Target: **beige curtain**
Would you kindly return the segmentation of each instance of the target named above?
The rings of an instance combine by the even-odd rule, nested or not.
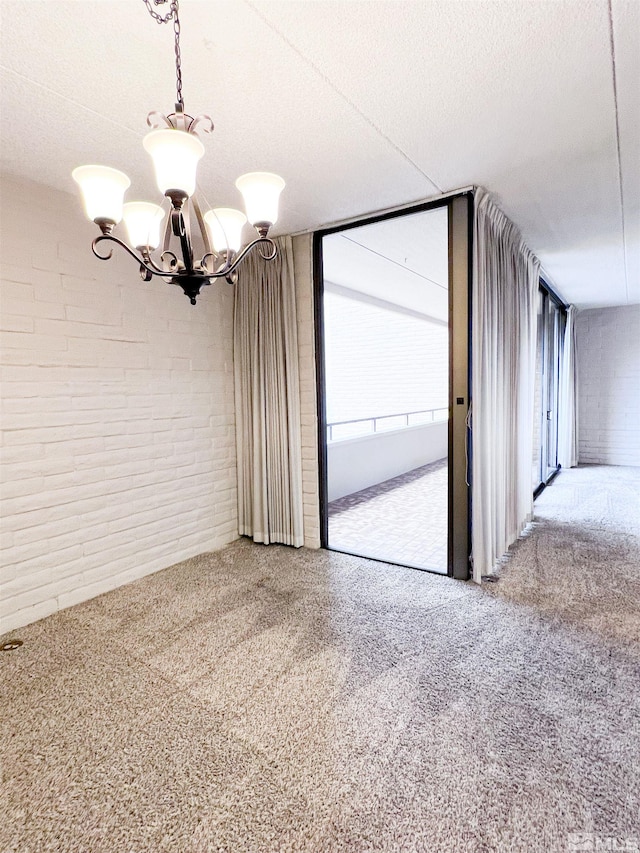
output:
[[[279,254],[274,261],[265,262],[256,251],[246,258],[240,269],[236,287],[234,317],[234,354],[238,488],[239,533],[262,543],[281,543],[298,547],[303,544],[303,512],[297,330],[292,246],[290,237],[276,239]]]
[[[473,578],[479,583],[482,575],[489,574],[532,517],[533,509],[531,466],[531,449],[533,445],[536,333],[537,318],[535,309],[539,278],[539,262],[523,242],[520,233],[484,190],[480,189],[475,196],[473,270],[472,345],[472,538]]]
[[[575,305],[568,308],[562,350],[560,366],[559,410],[558,419],[558,462],[564,468],[575,467],[578,463],[578,431],[577,386],[576,335],[575,325],[576,313]]]

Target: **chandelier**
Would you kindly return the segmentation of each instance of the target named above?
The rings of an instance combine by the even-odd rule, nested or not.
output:
[[[153,161],[157,186],[166,199],[162,206],[142,201],[124,202],[124,195],[131,182],[123,172],[106,166],[89,165],[76,168],[71,175],[80,187],[87,216],[97,224],[101,232],[92,242],[93,253],[102,261],[112,258],[112,247],[102,254],[98,247],[105,242],[116,243],[138,262],[142,280],[148,282],[155,276],[180,287],[194,305],[202,287],[222,277],[232,284],[237,280],[237,267],[256,246],[264,260],[274,260],[278,251],[268,235],[270,228],[277,221],[279,196],[285,184],[280,176],[265,172],[248,173],[237,179],[236,186],[244,198],[246,213],[230,208],[214,208],[203,212],[195,193],[197,165],[205,151],[196,131],[213,132],[213,122],[207,114],[193,118],[184,111],[182,83],[178,0],[171,0],[169,12],[162,17],[154,8],[169,0],[143,0],[151,16],[160,24],[173,20],[176,73],[176,111],[166,116],[158,112],[148,113],[147,124],[152,130],[144,137],[143,144]],[[259,236],[243,247],[242,230],[248,219]],[[115,235],[113,230],[123,218],[130,245]],[[204,250],[201,256],[194,254],[195,239],[201,243]]]

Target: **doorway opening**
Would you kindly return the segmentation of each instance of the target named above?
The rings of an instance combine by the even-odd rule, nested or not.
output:
[[[317,342],[322,547],[457,577],[468,577],[468,496],[466,462],[466,418],[468,403],[468,297],[470,198],[459,196],[315,234]]]

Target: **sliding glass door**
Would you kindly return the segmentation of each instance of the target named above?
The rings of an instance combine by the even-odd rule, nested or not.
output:
[[[446,206],[327,235],[323,240],[325,388],[327,423],[328,548],[442,573],[447,573],[449,366],[448,314],[448,210]]]
[[[558,470],[558,425],[559,379],[566,314],[565,308],[545,284],[541,283],[538,296],[535,408],[533,460],[533,489],[536,494],[554,477]]]
[[[319,438],[323,547],[466,579],[469,565],[467,460],[468,350],[469,199],[461,196],[318,233],[315,240],[317,341],[320,369],[318,403],[321,423]]]

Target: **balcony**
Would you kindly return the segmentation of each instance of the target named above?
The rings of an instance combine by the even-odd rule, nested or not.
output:
[[[423,410],[405,413],[372,417],[332,423],[327,424],[327,442],[331,443],[335,441],[364,436],[387,431],[445,421],[448,419],[448,408],[440,408]]]
[[[448,408],[440,408],[327,424],[329,547],[394,563],[446,573],[447,559],[448,466],[447,461],[448,437]]]
[[[443,458],[383,482],[330,502],[328,507],[329,543],[331,548],[388,562],[445,573],[447,569],[448,473],[447,459]]]

